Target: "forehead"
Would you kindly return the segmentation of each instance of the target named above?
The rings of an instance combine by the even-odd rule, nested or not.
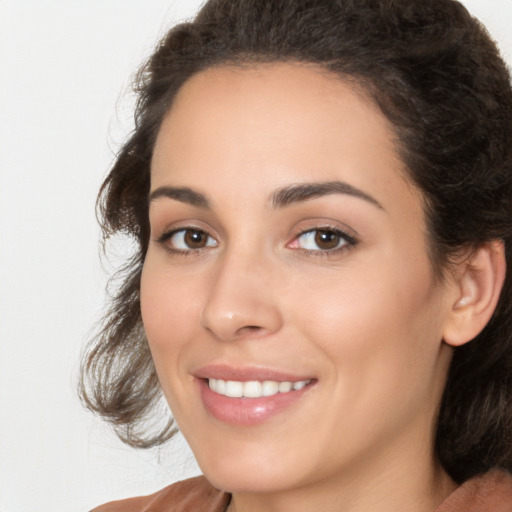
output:
[[[164,185],[189,185],[192,181],[199,189],[213,173],[216,180],[207,182],[210,190],[222,185],[225,189],[234,188],[237,195],[251,183],[253,194],[264,184],[275,187],[306,181],[328,181],[342,179],[359,188],[380,188],[380,193],[389,188],[408,188],[409,192],[418,195],[405,177],[404,166],[397,152],[393,128],[373,102],[356,84],[341,79],[336,75],[314,66],[286,63],[275,63],[241,67],[228,66],[211,68],[195,75],[183,85],[162,124],[155,147],[152,164],[152,189]]]
[[[232,66],[213,67],[192,76],[179,90],[168,113],[165,117],[162,128],[169,135],[179,135],[173,132],[173,124],[191,143],[213,125],[217,128],[215,136],[218,142],[228,128],[234,128],[238,138],[248,134],[252,140],[255,133],[249,133],[251,129],[265,127],[258,135],[259,144],[265,139],[278,138],[284,141],[287,137],[298,136],[301,131],[313,141],[315,124],[323,124],[322,134],[326,135],[334,128],[343,136],[347,137],[339,123],[335,126],[336,119],[332,114],[352,119],[352,123],[364,124],[367,135],[378,128],[383,135],[392,135],[392,127],[357,83],[342,80],[339,76],[313,65],[290,63],[254,64],[248,67]],[[191,132],[183,133],[189,127]]]

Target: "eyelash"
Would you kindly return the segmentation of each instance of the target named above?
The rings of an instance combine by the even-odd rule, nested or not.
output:
[[[201,229],[189,227],[182,227],[162,234],[156,241],[165,248],[165,250],[171,254],[184,256],[193,255],[198,255],[209,248],[218,246],[218,242],[206,231]],[[308,256],[323,257],[329,257],[354,248],[359,242],[352,236],[336,227],[328,226],[320,226],[314,228],[301,231],[294,236],[292,242],[288,243],[287,247],[294,243],[298,243],[301,237],[314,233],[325,233],[339,237],[341,245],[332,249],[306,249],[298,247],[292,249],[302,251],[302,253]],[[198,248],[178,249],[169,244],[170,240],[179,233],[183,233],[184,237],[188,232],[200,234],[207,237],[211,240],[214,240],[216,245],[208,245]]]
[[[324,233],[338,237],[341,244],[340,246],[330,249],[310,249],[298,248],[295,250],[301,250],[306,256],[325,257],[333,256],[343,252],[354,248],[359,242],[352,236],[337,227],[327,226],[319,226],[314,228],[305,230],[298,233],[294,238],[290,244],[297,243],[300,238],[313,233]]]
[[[178,249],[170,245],[169,241],[176,235],[183,232],[183,236],[186,236],[187,232],[192,233],[200,234],[207,237],[208,239],[215,240],[208,232],[202,229],[190,227],[183,227],[163,233],[156,241],[165,248],[165,250],[171,254],[184,256],[193,255],[199,255],[210,246],[206,245],[205,247],[184,249]],[[218,242],[214,241],[218,244]]]

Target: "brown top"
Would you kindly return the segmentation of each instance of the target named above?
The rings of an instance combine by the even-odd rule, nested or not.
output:
[[[152,495],[112,502],[96,508],[92,512],[225,512],[230,500],[230,494],[218,490],[211,486],[204,477],[197,477],[173,484]],[[435,512],[512,512],[512,475],[502,471],[495,470],[486,474],[472,479],[464,483],[437,508]]]
[[[512,512],[512,474],[497,470],[493,470],[483,475],[471,479],[464,483],[457,489],[437,508],[435,512]]]
[[[200,476],[175,483],[151,495],[112,502],[108,503],[96,508],[92,512],[225,512],[230,501],[230,495],[214,488],[204,477]]]

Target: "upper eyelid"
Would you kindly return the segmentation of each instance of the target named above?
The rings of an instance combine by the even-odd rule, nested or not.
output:
[[[176,232],[186,230],[201,231],[216,239],[219,237],[218,232],[208,224],[202,221],[185,219],[167,223],[163,227],[159,227],[157,222],[155,226],[150,222],[151,233],[155,233],[154,237],[158,239]]]
[[[209,237],[217,240],[217,237],[211,234],[211,232],[206,229],[194,226],[182,226],[184,227],[179,227],[167,229],[163,230],[163,231],[160,235],[156,237],[157,241],[163,241],[167,240],[176,234],[183,231],[195,231],[200,232],[205,234]]]
[[[312,223],[306,220],[306,225],[302,222],[298,223],[293,236],[295,238],[303,234],[313,231],[335,231],[352,240],[358,241],[360,237],[357,231],[345,224],[336,223],[328,220],[318,220]]]
[[[305,229],[297,233],[292,239],[292,241],[297,239],[304,235],[312,232],[319,231],[332,232],[338,234],[347,241],[351,244],[355,244],[359,242],[358,238],[348,233],[344,230],[336,227],[329,227],[326,226],[322,227],[318,227],[309,229]]]
[[[285,244],[286,246],[301,236],[308,233],[316,231],[332,231],[337,233],[348,241],[350,245],[355,245],[359,243],[360,239],[358,234],[355,230],[344,224],[341,226],[337,223],[316,219],[312,219],[307,221],[302,221],[297,224]],[[217,231],[209,226],[203,226],[203,222],[193,222],[185,220],[174,225],[170,225],[162,230],[154,236],[154,240],[158,243],[164,243],[172,237],[177,232],[190,230],[203,232],[209,237],[213,238],[219,245],[223,236]]]
[[[172,255],[179,256],[185,256],[194,254],[197,255],[203,254],[205,251],[217,248],[219,244],[218,239],[213,236],[206,230],[193,227],[176,227],[178,228],[165,230],[161,235],[155,238],[155,242]],[[186,231],[193,231],[200,232],[206,235],[206,237],[215,241],[215,245],[206,245],[202,247],[195,248],[191,247],[183,248],[178,247],[171,242],[173,237],[177,234]]]
[[[341,228],[337,226],[323,224],[321,225],[316,225],[311,227],[299,228],[293,235],[294,238],[313,231],[333,231],[349,238],[357,238],[357,234],[355,234],[353,230]],[[180,231],[184,231],[189,230],[202,232],[214,238],[218,238],[218,235],[212,234],[210,230],[202,227],[187,224],[182,226],[172,227],[162,230],[162,233],[157,238],[172,236],[174,234]]]

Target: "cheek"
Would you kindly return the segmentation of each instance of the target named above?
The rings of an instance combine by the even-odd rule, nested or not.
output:
[[[389,273],[387,278],[373,279],[371,275],[351,282],[347,279],[342,286],[324,287],[318,294],[311,289],[296,316],[309,340],[313,340],[329,367],[328,375],[329,403],[338,405],[328,408],[334,428],[329,437],[335,436],[343,424],[344,438],[373,440],[379,436],[389,436],[415,421],[429,422],[436,406],[435,397],[439,379],[437,360],[441,342],[439,324],[434,317],[437,306],[437,299],[428,292],[428,279],[411,290],[409,279],[400,280],[400,276]]]
[[[157,371],[164,365],[169,365],[190,338],[192,326],[197,324],[197,320],[193,323],[192,318],[196,318],[198,292],[195,288],[193,279],[182,282],[152,259],[149,253],[142,272],[140,296],[142,320]]]
[[[364,272],[348,274],[342,279],[333,280],[321,287],[316,287],[311,283],[305,283],[305,299],[301,301],[294,315],[309,338],[313,339],[331,363],[333,370],[341,379],[345,379],[359,389],[372,387],[377,382],[389,391],[402,387],[405,380],[411,382],[420,376],[427,380],[434,367],[442,336],[439,293],[433,285],[428,263],[402,272],[394,271],[392,266],[374,266],[375,272],[369,264]]]
[[[184,402],[182,397],[186,396],[191,377],[187,372],[187,361],[192,341],[197,333],[198,312],[197,297],[201,295],[194,285],[194,279],[184,279],[171,272],[167,265],[159,263],[148,253],[142,274],[140,294],[142,319],[149,347],[162,390],[178,424],[182,423],[183,408],[179,405]]]

